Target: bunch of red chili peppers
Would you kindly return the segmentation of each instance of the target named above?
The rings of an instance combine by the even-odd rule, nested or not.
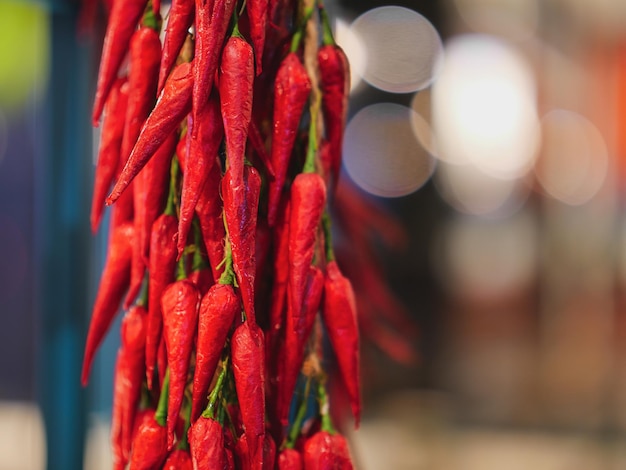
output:
[[[106,206],[111,205],[109,248],[88,331],[82,375],[83,384],[87,383],[94,356],[122,304],[125,309],[116,364],[112,424],[112,445],[116,469],[352,469],[347,442],[332,424],[324,356],[331,349],[357,426],[360,417],[359,342],[355,294],[351,283],[342,273],[333,251],[328,200],[335,194],[347,108],[349,69],[344,53],[334,42],[322,2],[287,0],[173,0],[164,28],[158,0],[112,0],[102,53],[93,116],[94,125],[102,125],[91,217],[92,230],[97,230]]]

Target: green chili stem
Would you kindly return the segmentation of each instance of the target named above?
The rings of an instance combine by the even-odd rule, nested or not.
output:
[[[177,266],[176,277],[176,281],[179,281],[187,278],[188,274],[187,272],[186,259],[186,254],[184,251],[183,253],[179,260],[178,261]]]
[[[169,392],[170,372],[169,367],[167,367],[162,388],[156,412],[155,413],[155,419],[159,425],[164,426],[166,425],[167,417],[167,407]]]
[[[336,45],[332,32],[332,29],[330,25],[330,21],[326,10],[321,0],[318,3],[318,7],[321,19],[322,27],[322,32],[323,36],[322,40],[324,45]]]
[[[329,433],[330,434],[335,434],[336,432],[334,427],[330,418],[328,398],[324,384],[321,381],[318,386],[318,396],[320,408],[321,422],[321,430]]]
[[[317,128],[317,123],[321,101],[320,95],[317,94],[310,107],[310,120],[307,153],[303,169],[303,173],[316,173],[316,158],[318,153]]]
[[[215,419],[215,406],[225,378],[227,374],[228,366],[228,356],[223,362],[221,371],[218,377],[214,388],[209,396],[209,402],[205,410],[203,411],[202,416],[207,418],[211,418]]]
[[[148,277],[146,274],[142,283],[142,286],[139,297],[137,301],[137,304],[142,307],[147,308],[148,306]]]
[[[293,36],[292,43],[291,42],[290,52],[294,53],[298,51],[304,35],[304,31],[306,27],[307,22],[311,17],[313,13],[314,9],[312,8],[307,8],[304,13],[304,16],[301,22]]]
[[[310,391],[311,379],[312,378],[308,377],[305,386],[304,395],[297,412],[295,419],[289,432],[288,438],[286,444],[286,448],[293,448],[300,433],[304,419],[306,416],[309,395]]]
[[[148,1],[144,14],[141,21],[141,25],[145,27],[151,28],[158,32],[161,30],[162,22],[160,15],[155,15],[152,1]]]
[[[239,14],[236,8],[235,9],[234,7],[232,16],[233,28],[231,33],[231,37],[234,37],[243,38],[243,37],[238,27],[238,20]],[[242,12],[243,10],[243,5],[242,7]]]
[[[227,236],[225,244],[225,256],[223,261],[224,269],[222,273],[218,282],[221,284],[235,284],[235,275],[233,269],[232,250],[229,238]]]
[[[172,159],[170,170],[170,181],[168,197],[165,211],[165,215],[176,216],[176,210],[177,188],[177,181],[179,170],[179,165],[178,160],[176,157]]]

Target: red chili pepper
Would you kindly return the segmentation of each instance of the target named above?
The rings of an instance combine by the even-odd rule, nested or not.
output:
[[[231,284],[217,284],[212,286],[201,301],[199,314],[195,372],[194,371],[192,398],[192,412],[191,416],[192,422],[198,418],[206,406],[209,387],[221,355],[231,326],[237,314],[241,312],[239,300]]]
[[[179,53],[186,38],[189,28],[193,22],[195,6],[194,0],[173,0],[171,4],[164,36],[163,49],[159,73],[158,86],[158,92],[162,90],[167,78],[175,63]]]
[[[296,450],[287,448],[280,452],[278,459],[278,470],[302,470],[303,468],[302,455]]]
[[[170,370],[170,376],[167,421],[168,435],[168,447],[172,448],[174,441],[174,433],[183,400],[188,370],[198,318],[198,306],[200,298],[197,288],[190,280],[183,279],[168,286],[163,293],[161,300],[163,315],[164,336],[166,344],[168,365]]]
[[[152,230],[150,247],[149,266],[148,303],[149,312],[148,323],[148,331],[146,343],[146,368],[148,387],[152,389],[153,378],[162,331],[163,317],[160,300],[165,288],[174,281],[176,264],[176,250],[174,238],[177,232],[177,221],[175,215],[163,214],[155,221]]]
[[[153,224],[163,211],[166,203],[170,173],[171,162],[178,139],[177,132],[173,132],[158,149],[151,160],[147,163],[138,176],[146,182],[146,184],[142,193],[142,198],[137,200],[137,203],[144,205],[144,210],[140,213],[144,216],[141,220],[137,214],[134,218],[139,219],[140,227],[138,232],[139,238],[140,250],[147,266],[149,264],[150,242]]]
[[[190,447],[194,470],[221,470],[225,468],[226,462],[224,443],[224,435],[222,427],[216,419],[201,416],[191,426],[188,433],[188,438]]]
[[[243,37],[231,36],[224,46],[220,67],[219,91],[221,100],[221,111],[226,142],[226,155],[233,185],[238,186],[243,185],[244,171],[244,157],[248,131],[251,122],[253,94],[254,70],[254,60],[252,47]]]
[[[105,103],[116,79],[120,65],[127,53],[130,40],[147,4],[147,0],[114,0],[106,30],[103,46],[97,84],[93,114],[93,125],[97,126]]]
[[[250,125],[248,131],[248,138],[250,142],[252,147],[256,153],[259,157],[262,163],[265,167],[270,178],[274,180],[275,175],[271,160],[266,150],[264,140],[258,128],[254,122],[254,120],[250,120]]]
[[[331,434],[325,431],[319,431],[305,441],[303,453],[304,466],[304,470],[351,470],[353,468],[347,443],[344,437],[339,434]]]
[[[168,137],[176,128],[190,109],[193,77],[191,72],[193,64],[185,62],[177,66],[166,82],[165,87],[152,112],[147,118],[136,143],[111,193],[107,199],[107,205],[115,202],[120,195]]]
[[[242,469],[250,469],[251,467],[249,448],[248,446],[246,434],[244,432],[236,442],[234,448],[234,458],[235,468]]]
[[[131,450],[134,420],[141,395],[142,382],[145,376],[145,346],[147,327],[147,310],[141,306],[134,306],[127,312],[122,320],[121,329],[121,350],[123,354],[123,372],[121,378],[124,383],[119,385],[124,389],[124,395],[116,397],[121,401],[122,412],[121,417],[121,440],[124,456],[128,459]]]
[[[92,363],[95,353],[107,332],[117,312],[124,294],[127,288],[130,277],[130,266],[132,255],[132,246],[134,235],[134,229],[132,224],[125,224],[118,227],[112,232],[109,242],[109,247],[106,261],[98,289],[93,310],[86,342],[81,380],[84,387],[87,383]]]
[[[284,349],[281,355],[283,360],[281,373],[282,383],[279,390],[279,397],[278,416],[283,427],[287,425],[288,415],[293,393],[297,382],[298,375],[304,359],[306,342],[311,333],[317,312],[320,306],[324,285],[324,276],[321,270],[314,266],[310,266],[302,304],[298,306],[290,304],[287,310]]]
[[[196,214],[198,218],[203,240],[206,248],[214,279],[219,279],[223,270],[222,262],[224,258],[224,239],[226,235],[222,213],[222,203],[220,195],[221,169],[219,162],[215,162],[211,167],[205,183],[202,189],[196,205]]]
[[[257,76],[261,74],[262,70],[262,60],[265,42],[266,27],[268,12],[268,0],[248,0],[246,4],[246,8],[250,22],[250,32],[254,48],[256,71]]]
[[[233,0],[196,0],[196,34],[194,62],[193,105],[194,121],[198,123],[197,113],[205,104],[213,87],[214,76],[218,66],[219,56],[237,1]]]
[[[156,97],[157,76],[161,55],[161,45],[158,32],[150,27],[142,26],[132,35],[130,46],[129,98],[125,121],[124,137],[122,142],[121,159],[126,162],[137,139],[144,123],[154,105]],[[133,260],[131,268],[131,279],[129,289],[124,305],[127,309],[132,303],[141,289],[146,266],[144,254],[141,250],[141,242],[145,237],[143,230],[147,229],[144,224],[146,206],[144,202],[146,189],[151,182],[141,174],[134,181],[133,193],[135,229],[137,235],[138,243],[133,244]]]
[[[120,158],[120,152],[124,131],[124,120],[118,118],[125,115],[128,99],[128,83],[126,79],[120,78],[114,84],[106,104],[106,111],[101,133],[97,164],[95,171],[94,186],[90,220],[92,231],[96,232],[102,218],[105,200],[116,174]]]
[[[322,310],[322,315],[330,342],[335,353],[340,371],[349,396],[352,410],[355,420],[355,425],[358,426],[360,419],[361,402],[360,395],[359,350],[359,334],[357,318],[357,305],[351,282],[341,272],[336,262],[332,260],[326,265],[326,277],[324,289],[324,306]]]
[[[118,351],[114,372],[114,390],[112,406],[111,429],[111,439],[113,459],[115,469],[125,469],[128,462],[128,453],[125,451],[123,443],[123,423],[126,415],[125,411],[128,401],[128,382],[127,377],[130,375],[128,370],[125,350],[121,347]]]
[[[133,440],[129,470],[152,470],[161,466],[167,455],[168,450],[167,443],[167,428],[158,424],[153,413],[148,413],[143,416]]]
[[[330,157],[334,184],[335,188],[340,174],[343,136],[347,117],[350,82],[350,74],[348,60],[342,49],[336,44],[322,45],[318,51],[318,61],[320,73],[320,84],[322,95],[322,104],[326,135],[330,146]]]
[[[248,440],[250,462],[253,469],[263,469],[263,449],[262,444],[265,433],[265,399],[264,346],[263,333],[257,325],[246,320],[235,329],[231,341],[231,355],[236,389],[240,407],[243,425]]]
[[[195,208],[212,166],[216,164],[216,157],[224,134],[220,113],[220,103],[217,93],[213,93],[203,109],[199,111],[195,125],[200,127],[199,132],[191,137],[189,150],[190,154],[186,162],[182,186],[178,233],[178,257],[182,255],[194,214]]]
[[[311,90],[311,83],[305,68],[296,53],[289,53],[282,62],[277,73],[274,88],[274,107],[271,161],[275,174],[275,178],[269,185],[268,223],[272,227],[276,220],[278,207],[283,187],[285,183],[288,168],[301,116]]]
[[[297,309],[301,307],[309,268],[312,263],[317,232],[326,203],[326,189],[325,184],[321,176],[315,173],[301,173],[295,178],[291,188],[291,206],[289,236],[289,271],[288,302]]]
[[[163,470],[193,470],[192,458],[189,451],[181,449],[174,449],[169,455],[162,469]]]
[[[254,288],[256,269],[255,241],[258,207],[261,183],[261,179],[258,173],[254,168],[246,166],[244,172],[244,185],[235,186],[236,177],[229,167],[222,180],[222,193],[224,201],[224,213],[232,250],[233,266],[241,292],[245,312],[249,320],[256,324],[254,304]]]
[[[266,433],[263,444],[263,470],[274,470],[276,461],[276,444],[270,434]]]

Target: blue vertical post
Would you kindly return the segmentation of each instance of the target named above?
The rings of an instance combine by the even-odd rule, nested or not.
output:
[[[90,89],[89,47],[78,42],[76,31],[77,10],[67,2],[51,3],[50,16],[51,36],[50,40],[51,68],[43,113],[38,119],[44,139],[37,143],[35,210],[35,240],[38,265],[36,301],[41,320],[39,335],[39,399],[45,423],[48,470],[82,470],[86,431],[87,396],[79,383],[88,306],[89,231],[88,220],[91,168],[91,129],[89,119],[88,100]]]

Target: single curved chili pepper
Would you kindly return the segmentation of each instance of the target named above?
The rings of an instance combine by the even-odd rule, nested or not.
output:
[[[178,258],[182,255],[194,214],[195,208],[212,166],[216,164],[216,159],[223,135],[223,128],[220,113],[220,103],[217,93],[213,93],[208,101],[198,115],[194,125],[200,126],[199,132],[191,137],[189,149],[190,156],[186,161],[183,177],[178,232]]]
[[[145,9],[148,0],[114,0],[108,22],[103,45],[99,71],[92,119],[93,125],[97,127],[105,103],[117,76],[120,65],[127,53],[130,40]]]
[[[191,72],[193,64],[185,62],[176,67],[166,82],[165,87],[153,110],[146,120],[136,143],[111,193],[107,199],[107,205],[115,202],[125,189],[167,138],[176,128],[190,109],[193,77]]]
[[[246,8],[250,22],[250,33],[254,47],[256,71],[257,76],[261,74],[262,70],[262,62],[265,40],[268,11],[268,0],[248,0],[246,4]]]
[[[207,252],[214,279],[219,279],[223,270],[222,262],[224,258],[224,239],[226,235],[222,213],[222,203],[220,195],[221,169],[219,162],[215,162],[211,167],[205,183],[202,189],[196,204],[196,211],[203,239]]]
[[[141,26],[133,35],[130,42],[129,98],[126,114],[124,135],[121,152],[122,160],[126,162],[139,135],[145,121],[153,107],[156,97],[157,77],[161,54],[161,45],[158,32],[151,27]],[[150,182],[141,172],[139,177],[134,180],[133,197],[135,228],[138,242],[133,245],[133,259],[131,267],[131,280],[124,307],[128,308],[137,296],[142,286],[146,264],[141,242],[145,238],[144,231],[149,229],[145,225],[145,193]]]
[[[207,101],[213,87],[214,76],[218,66],[219,56],[226,33],[237,2],[236,0],[196,0],[196,34],[194,62],[193,105],[194,122],[197,122],[197,113]]]
[[[148,306],[149,310],[147,339],[146,340],[146,370],[148,386],[152,390],[152,385],[155,365],[157,364],[157,356],[162,333],[163,317],[160,299],[166,287],[173,282],[175,277],[176,259],[177,252],[174,240],[177,232],[177,221],[175,216],[164,212],[155,222],[152,229],[149,260]]]
[[[302,470],[303,468],[302,456],[297,450],[288,448],[280,452],[278,458],[278,462],[277,466],[278,470]]]
[[[192,458],[188,450],[180,449],[174,449],[169,455],[162,469],[163,470],[193,470]]]
[[[128,94],[129,88],[127,79],[121,77],[114,84],[106,104],[105,115],[103,122],[97,162],[95,171],[94,186],[90,219],[92,232],[96,233],[103,214],[105,200],[116,174],[120,158],[120,152],[124,131],[124,120],[118,118],[125,115],[128,101]]]
[[[330,342],[335,353],[340,371],[349,396],[352,410],[355,420],[355,426],[359,427],[361,404],[360,393],[359,348],[359,334],[357,318],[357,305],[351,282],[341,272],[336,262],[332,260],[326,264],[326,276],[324,288],[324,305],[322,311],[322,316]]]
[[[166,427],[160,425],[156,420],[153,413],[147,413],[142,415],[142,419],[133,440],[129,470],[152,470],[161,466],[165,459],[168,451],[167,444],[167,431]]]
[[[221,470],[225,468],[226,461],[224,443],[224,435],[222,427],[219,422],[212,418],[201,416],[191,426],[188,433],[188,438],[190,447],[194,470]]]
[[[147,310],[141,306],[134,306],[123,316],[121,327],[121,346],[124,356],[124,365],[125,373],[123,377],[126,392],[124,397],[118,397],[123,400],[121,429],[122,445],[125,457],[129,457],[132,443],[133,425],[141,395],[142,382],[145,376],[145,345],[147,329]]]
[[[242,420],[248,443],[251,468],[256,469],[263,469],[263,441],[265,433],[265,399],[264,346],[263,333],[257,325],[246,320],[235,329],[231,341],[231,357],[236,389],[240,407]]]
[[[208,391],[228,335],[231,326],[237,314],[241,311],[239,299],[231,285],[218,283],[212,286],[202,299],[199,313],[195,371],[193,380],[192,399],[192,422],[198,418],[207,404]]]
[[[188,370],[198,318],[198,308],[200,297],[196,287],[190,280],[184,279],[169,285],[162,294],[161,303],[163,314],[164,335],[166,344],[168,365],[170,370],[170,378],[167,420],[168,436],[168,448],[172,448],[174,441],[174,433],[183,400]]]
[[[314,266],[310,266],[302,304],[298,306],[289,303],[287,311],[285,333],[284,349],[281,355],[283,360],[281,373],[282,383],[279,390],[280,396],[278,410],[278,416],[283,427],[287,426],[288,415],[299,372],[301,369],[305,354],[305,345],[311,333],[317,312],[321,303],[324,286],[324,276],[321,270]]]
[[[227,41],[223,49],[220,67],[219,91],[221,102],[221,112],[226,143],[226,155],[232,181],[235,186],[243,186],[244,172],[244,157],[248,131],[250,125],[252,112],[254,70],[254,60],[252,47],[244,38],[233,35]]]
[[[87,383],[92,363],[95,353],[105,336],[117,312],[124,294],[127,288],[130,277],[130,266],[132,255],[132,246],[134,235],[134,227],[130,223],[119,226],[112,232],[109,242],[107,257],[99,285],[92,313],[86,343],[81,378],[84,387]]]
[[[333,180],[335,189],[340,173],[343,136],[347,117],[350,82],[350,72],[347,57],[341,48],[333,43],[324,45],[319,48],[317,57],[320,71],[320,86],[322,94],[322,101],[323,115],[326,135],[330,146],[329,150]]]
[[[194,0],[173,0],[168,15],[168,20],[165,29],[161,62],[158,81],[158,93],[162,90],[167,78],[175,63],[179,53],[187,35],[189,28],[193,22],[195,7]]]
[[[326,189],[325,184],[321,176],[315,173],[301,173],[294,179],[291,189],[290,201],[291,201],[288,262],[289,266],[289,284],[288,289],[289,295],[288,302],[296,308],[301,307],[309,268],[312,263],[317,232],[326,203]]]
[[[289,53],[282,62],[277,73],[274,88],[274,106],[271,160],[275,175],[275,179],[269,183],[268,223],[272,227],[276,220],[278,207],[286,177],[290,159],[302,113],[311,90],[311,83],[303,64],[295,53]]]
[[[227,169],[222,182],[222,193],[224,201],[224,214],[232,250],[233,265],[241,292],[245,312],[249,320],[256,324],[254,304],[254,288],[256,269],[255,242],[258,206],[260,193],[261,181],[259,174],[254,168],[246,166],[244,170],[244,186],[235,186],[235,177],[230,168]]]

